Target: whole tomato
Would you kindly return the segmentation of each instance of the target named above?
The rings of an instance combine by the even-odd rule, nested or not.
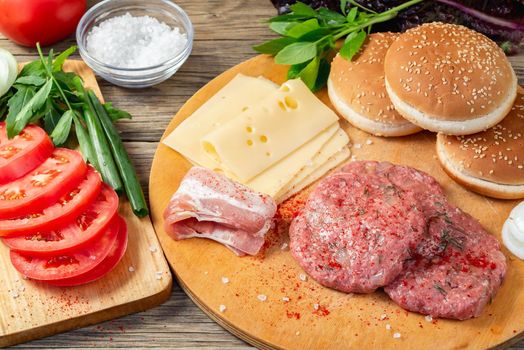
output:
[[[86,0],[0,0],[0,32],[10,39],[19,44],[27,46],[34,46],[38,41],[42,45],[50,45],[66,37],[74,32],[78,23],[86,9]]]

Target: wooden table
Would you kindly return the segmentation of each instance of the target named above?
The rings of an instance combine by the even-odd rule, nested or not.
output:
[[[140,90],[128,90],[116,87],[102,80],[99,83],[105,98],[117,106],[130,112],[135,117],[130,121],[123,121],[118,124],[127,148],[135,163],[144,189],[147,190],[150,166],[158,141],[171,118],[185,101],[196,91],[215,76],[234,65],[255,55],[250,46],[273,37],[262,21],[275,13],[268,0],[176,0],[188,13],[194,23],[196,34],[193,52],[188,61],[174,77],[166,82],[152,88]],[[137,348],[168,348],[172,349],[195,348],[246,349],[251,347],[222,329],[197,308],[175,283],[171,299],[163,305],[152,310],[82,329],[17,346],[16,348]],[[37,56],[35,50],[18,46],[0,36],[0,46],[14,53],[19,61],[33,60]],[[524,54],[511,58],[522,85],[524,85]],[[61,50],[75,44],[74,36],[52,47],[56,50]],[[524,349],[524,341],[515,345],[512,349]],[[88,5],[93,5],[97,0],[88,0]]]

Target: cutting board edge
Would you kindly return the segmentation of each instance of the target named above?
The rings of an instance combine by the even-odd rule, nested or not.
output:
[[[166,283],[163,285],[161,290],[156,294],[151,295],[141,299],[130,301],[124,304],[118,305],[92,313],[84,315],[80,315],[74,318],[64,320],[51,325],[45,325],[35,328],[3,336],[0,340],[0,348],[4,348],[18,344],[26,343],[26,342],[51,336],[68,331],[74,330],[132,314],[144,311],[154,307],[160,305],[170,298],[173,282],[173,278],[165,278]],[[172,276],[170,271],[169,277]],[[139,304],[138,308],[135,306]]]

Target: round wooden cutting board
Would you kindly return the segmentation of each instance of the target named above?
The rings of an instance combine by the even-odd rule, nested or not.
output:
[[[163,212],[183,176],[191,166],[180,154],[160,143],[154,158],[150,179],[150,199],[153,223],[167,258],[183,289],[209,316],[235,335],[260,348],[311,349],[334,349],[343,348],[366,349],[461,349],[465,348],[478,349],[506,346],[518,340],[524,333],[524,295],[521,291],[524,281],[524,263],[504,250],[509,262],[507,277],[498,295],[479,318],[467,321],[429,320],[423,316],[405,311],[396,305],[381,291],[366,295],[346,294],[325,288],[306,276],[285,247],[288,240],[287,230],[283,229],[273,232],[262,256],[240,258],[220,244],[205,239],[193,239],[177,242],[168,237],[163,228]],[[436,159],[434,134],[425,132],[402,138],[380,138],[371,136],[343,122],[353,144],[352,151],[356,159],[385,160],[418,168],[434,176],[444,187],[451,201],[480,220],[488,230],[499,238],[503,222],[517,202],[489,199],[467,191],[452,181],[442,170]],[[181,108],[164,133],[164,137],[238,73],[254,76],[262,75],[281,85],[286,79],[286,67],[275,65],[270,57],[258,56],[231,69],[210,82],[199,91]],[[305,192],[281,206],[281,229],[286,220],[301,204]],[[331,106],[325,90],[316,94],[326,105]]]

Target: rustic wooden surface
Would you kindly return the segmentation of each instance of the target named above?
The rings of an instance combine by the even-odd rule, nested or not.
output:
[[[196,34],[193,52],[188,61],[173,78],[153,88],[141,90],[128,90],[119,88],[98,80],[105,98],[134,114],[134,120],[121,122],[119,126],[128,149],[136,164],[144,189],[147,189],[150,166],[157,143],[170,120],[187,99],[212,78],[238,63],[254,56],[251,45],[273,37],[261,21],[275,13],[268,0],[177,0],[178,4],[188,12],[195,26]],[[195,306],[176,284],[170,300],[161,306],[149,311],[22,345],[17,348],[134,348],[138,347],[157,348],[200,348],[245,349],[250,347],[221,328]],[[35,59],[36,50],[18,46],[0,36],[0,46],[9,49],[21,61]],[[522,85],[524,85],[524,55],[511,58]],[[52,47],[60,51],[75,43],[74,36]],[[513,347],[524,349],[524,341]],[[87,4],[92,5],[96,0],[89,0]]]

